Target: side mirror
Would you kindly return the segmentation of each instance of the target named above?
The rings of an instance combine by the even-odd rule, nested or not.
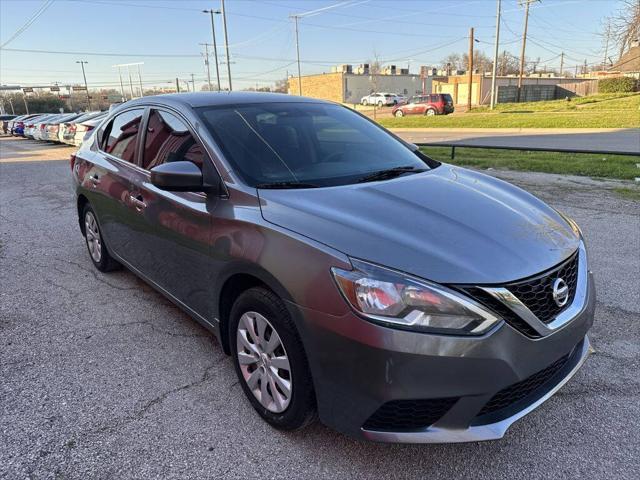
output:
[[[168,191],[191,192],[201,192],[207,190],[203,182],[203,176],[201,170],[193,163],[189,161],[176,161],[162,164],[151,169],[151,183],[160,189]]]

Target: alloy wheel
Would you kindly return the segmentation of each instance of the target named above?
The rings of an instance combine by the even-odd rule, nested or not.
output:
[[[102,254],[102,246],[100,234],[95,216],[91,211],[88,211],[85,216],[85,235],[88,248],[92,259],[97,263],[101,262]]]
[[[252,311],[243,314],[239,320],[236,336],[237,344],[237,359],[244,379],[252,393],[261,405],[268,410],[275,413],[280,413],[287,409],[291,400],[293,388],[291,370],[288,356],[281,339],[274,327],[262,314]]]

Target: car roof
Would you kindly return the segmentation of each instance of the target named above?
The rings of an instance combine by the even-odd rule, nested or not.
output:
[[[141,104],[156,103],[160,103],[168,105],[183,105],[195,108],[207,106],[216,106],[273,103],[315,103],[334,104],[330,102],[313,98],[277,93],[255,92],[193,92],[191,93],[167,94],[143,97],[126,102],[118,106],[117,110],[130,106]]]

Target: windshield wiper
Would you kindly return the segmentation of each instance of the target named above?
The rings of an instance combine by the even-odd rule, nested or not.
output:
[[[426,171],[426,169],[418,168],[411,166],[401,166],[374,172],[361,178],[356,181],[357,183],[361,183],[373,181],[389,179],[397,177],[405,173],[420,173]]]
[[[285,182],[261,183],[256,185],[256,188],[261,189],[280,189],[313,188],[318,188],[318,185],[313,184],[309,183],[290,181]]]

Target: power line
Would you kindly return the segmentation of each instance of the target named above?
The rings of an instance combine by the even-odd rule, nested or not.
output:
[[[45,0],[45,1],[36,12],[34,12],[30,18],[7,40],[1,45],[0,44],[0,48],[4,48],[8,44],[20,35],[26,30],[53,4],[53,0]]]

